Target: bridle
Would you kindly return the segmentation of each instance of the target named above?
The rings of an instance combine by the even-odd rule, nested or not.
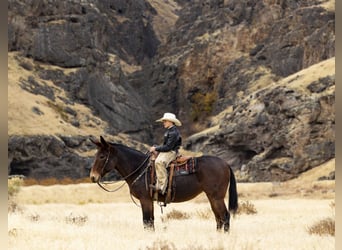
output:
[[[98,179],[97,184],[104,190],[108,192],[115,192],[122,188],[125,184],[125,182],[115,189],[114,190],[110,190],[105,187],[100,183],[101,177],[107,164],[108,164],[111,150],[109,148],[108,153],[105,162],[101,169],[99,181]],[[125,180],[126,180],[134,174],[140,170],[140,167],[141,169],[150,157],[152,155],[150,154],[145,153],[146,157],[142,163],[136,169],[126,176],[122,177],[124,181]],[[132,182],[132,185],[134,185],[137,180],[145,173],[148,167],[148,165],[143,172]]]

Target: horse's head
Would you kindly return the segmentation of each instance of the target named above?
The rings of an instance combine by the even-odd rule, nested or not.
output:
[[[90,139],[97,147],[97,152],[95,158],[95,160],[92,166],[90,173],[90,178],[92,182],[98,182],[104,175],[110,171],[115,168],[115,163],[113,160],[113,158],[115,150],[110,144],[106,142],[102,136],[100,136],[100,141],[95,141],[91,139]]]

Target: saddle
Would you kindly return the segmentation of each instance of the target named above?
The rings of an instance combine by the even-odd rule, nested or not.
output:
[[[176,184],[175,178],[173,177],[188,175],[196,172],[196,164],[195,160],[196,158],[191,156],[187,156],[177,155],[176,159],[170,162],[167,168],[168,178],[165,199],[163,206],[164,206],[174,200],[175,196]],[[156,183],[156,175],[155,170],[154,161],[157,156],[158,155],[154,155],[151,158],[150,167],[151,165],[151,183],[152,185]],[[158,200],[158,192],[154,193],[152,189],[150,189],[150,195],[156,199],[154,200]]]

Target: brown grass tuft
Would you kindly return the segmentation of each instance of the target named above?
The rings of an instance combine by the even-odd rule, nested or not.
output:
[[[18,229],[17,228],[13,228],[8,231],[8,236],[15,237],[19,236],[18,235]]]
[[[333,217],[326,218],[319,221],[314,224],[307,229],[310,234],[317,234],[321,236],[322,235],[328,235],[335,236],[335,222],[334,218],[335,216],[335,203],[333,200],[329,205],[332,210],[333,216]]]
[[[79,215],[75,215],[72,213],[70,213],[65,219],[66,223],[69,224],[74,224],[79,226],[83,226],[88,220],[88,216]]]
[[[173,209],[172,211],[167,214],[166,215],[166,219],[169,220],[173,219],[176,220],[181,220],[190,218],[190,215],[187,213],[183,212]]]
[[[166,240],[158,240],[154,242],[153,243],[151,247],[148,246],[144,249],[149,250],[176,250],[176,249],[175,245],[171,242],[169,242]]]
[[[30,214],[28,217],[30,221],[34,222],[38,222],[40,219],[40,215],[36,213],[32,213],[34,214]]]
[[[254,204],[253,204],[249,201],[245,201],[240,203],[239,202],[239,206],[236,214],[256,214],[257,212],[256,208],[255,208]]]
[[[331,218],[326,218],[317,222],[308,228],[309,235],[310,234],[317,234],[321,236],[324,235],[328,235],[335,236],[335,220],[334,220]]]

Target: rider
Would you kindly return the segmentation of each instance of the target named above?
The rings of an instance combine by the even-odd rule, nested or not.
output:
[[[155,161],[155,165],[156,171],[157,181],[156,185],[151,185],[149,186],[155,190],[160,190],[163,195],[166,191],[167,181],[167,172],[166,167],[167,169],[169,163],[176,158],[177,154],[182,142],[182,139],[178,129],[176,126],[182,126],[181,122],[176,118],[175,114],[171,113],[164,113],[163,117],[155,121],[158,122],[163,122],[163,126],[167,129],[164,135],[164,140],[163,145],[155,146],[150,147],[150,152],[154,153],[158,152],[159,153]]]

